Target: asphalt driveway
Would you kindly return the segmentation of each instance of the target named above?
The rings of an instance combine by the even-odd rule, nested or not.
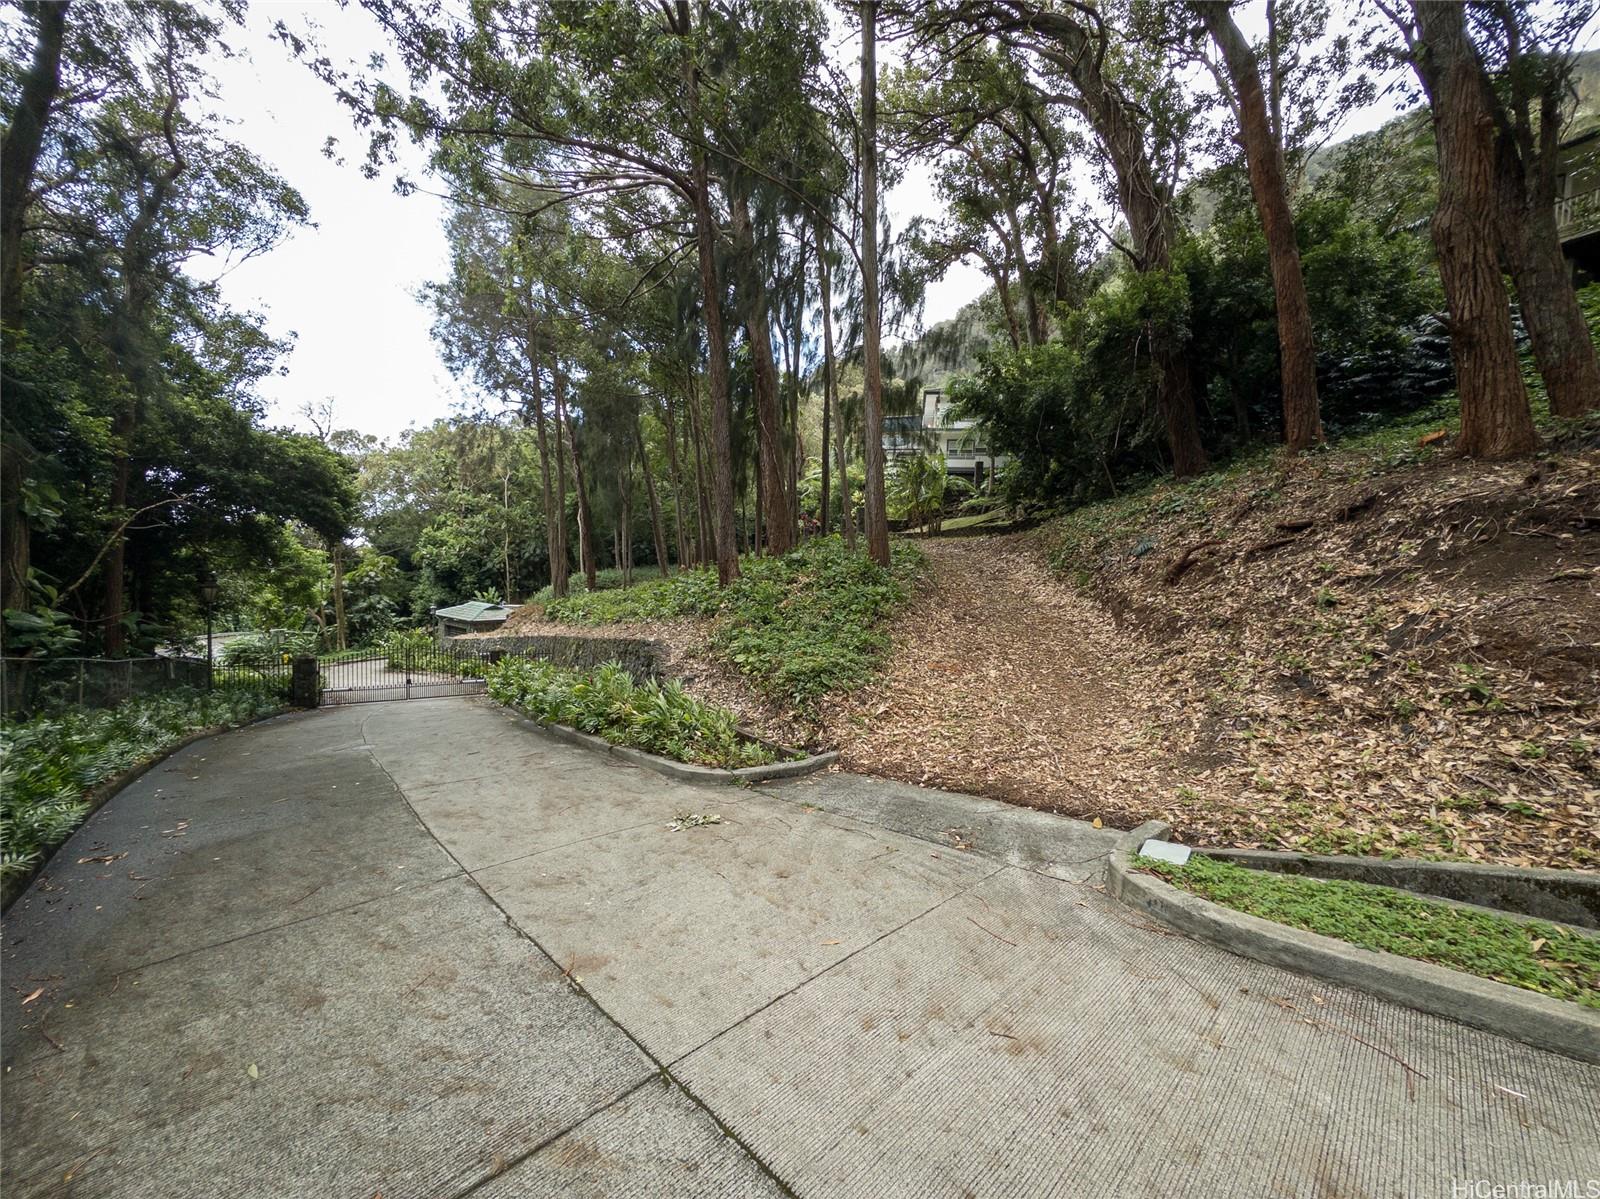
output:
[[[1113,834],[1003,805],[836,774],[754,790],[689,786],[552,740],[481,700],[445,699],[345,707],[283,718],[191,746],[132,784],[86,825],[4,920],[2,1191],[8,1196],[418,1197],[580,1195],[1451,1195],[1451,1184],[1600,1176],[1600,1069],[1251,962],[1178,937],[1114,903],[1096,885]]]

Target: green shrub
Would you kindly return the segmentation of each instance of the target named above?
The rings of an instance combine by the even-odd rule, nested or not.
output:
[[[778,756],[766,746],[745,739],[738,733],[734,713],[691,697],[677,681],[637,683],[622,666],[611,662],[591,671],[567,669],[541,660],[507,659],[487,669],[488,693],[494,700],[539,720],[565,725],[605,739],[684,762],[732,768],[769,764]]]
[[[408,630],[397,630],[386,635],[380,643],[381,648],[386,657],[388,668],[394,670],[419,669],[424,661],[430,660],[437,655],[438,647],[435,636],[424,627]]]
[[[112,710],[69,709],[0,727],[0,884],[8,890],[27,876],[48,852],[69,837],[88,813],[84,794],[115,775],[162,751],[190,732],[207,727],[238,725],[284,707],[280,698],[248,688],[221,688],[212,692],[175,691],[131,699]]]
[[[647,580],[626,588],[620,587],[592,591],[574,591],[566,597],[545,601],[545,616],[552,621],[585,626],[665,620],[714,613],[722,601],[715,570],[699,569],[660,579]]]
[[[380,650],[386,657],[388,668],[392,670],[449,674],[464,677],[481,677],[482,664],[476,657],[464,656],[461,651],[442,647],[429,630],[420,628],[389,633],[380,642]]]
[[[220,650],[219,663],[225,666],[263,666],[282,662],[284,657],[315,653],[317,648],[317,634],[311,631],[271,630],[230,639]]]
[[[889,646],[880,625],[909,600],[909,583],[925,562],[919,550],[902,542],[893,547],[893,568],[886,571],[861,554],[849,553],[838,538],[828,538],[780,558],[757,558],[744,563],[745,574],[727,592],[712,638],[712,646],[767,694],[813,716],[824,696],[856,689],[869,681]]]
[[[921,551],[905,543],[894,544],[892,569],[885,571],[862,554],[849,552],[837,536],[812,541],[784,557],[749,557],[741,560],[742,576],[727,588],[719,588],[713,571],[693,571],[623,589],[579,593],[545,604],[546,618],[563,623],[592,625],[715,615],[713,651],[736,667],[766,694],[812,716],[823,696],[859,687],[870,679],[888,645],[878,626],[908,601],[911,583],[924,566]]]
[[[615,568],[597,569],[595,592],[624,587],[624,582],[622,570]],[[588,593],[587,581],[583,573],[575,573],[569,578],[570,593],[574,595]],[[554,597],[550,586],[546,585],[528,597],[526,602],[538,605],[548,604]]]

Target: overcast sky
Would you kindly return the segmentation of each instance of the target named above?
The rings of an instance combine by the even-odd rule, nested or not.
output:
[[[301,230],[269,254],[238,266],[222,280],[231,303],[265,311],[271,332],[296,338],[283,375],[263,382],[273,422],[303,425],[301,407],[333,398],[337,425],[390,438],[410,425],[426,425],[468,398],[434,351],[427,308],[416,297],[422,282],[443,278],[449,268],[440,200],[427,194],[395,195],[388,180],[367,180],[356,167],[365,146],[331,92],[269,35],[276,19],[295,29],[317,25],[325,49],[336,62],[362,62],[386,45],[381,29],[360,6],[261,0],[250,8],[247,25],[230,39],[240,55],[214,63],[221,112],[233,123],[232,136],[278,169],[306,197],[315,226]],[[978,269],[959,265],[927,292],[925,323],[946,319],[983,290],[987,281]],[[888,197],[891,222],[898,230],[931,199],[925,171],[919,172]],[[1374,127],[1389,115],[1393,104],[1386,102],[1351,122],[1344,132]],[[323,155],[323,143],[331,133],[353,160],[342,165]]]

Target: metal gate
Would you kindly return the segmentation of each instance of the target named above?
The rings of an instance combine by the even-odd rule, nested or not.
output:
[[[357,657],[322,663],[319,669],[323,705],[479,694],[486,690],[484,671],[490,655],[455,645],[408,646],[391,653],[377,651]]]

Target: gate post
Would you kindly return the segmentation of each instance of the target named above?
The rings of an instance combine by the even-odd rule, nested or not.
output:
[[[317,708],[320,703],[320,689],[318,685],[318,659],[310,655],[299,655],[292,660],[291,675],[290,701],[293,706],[301,708]]]

